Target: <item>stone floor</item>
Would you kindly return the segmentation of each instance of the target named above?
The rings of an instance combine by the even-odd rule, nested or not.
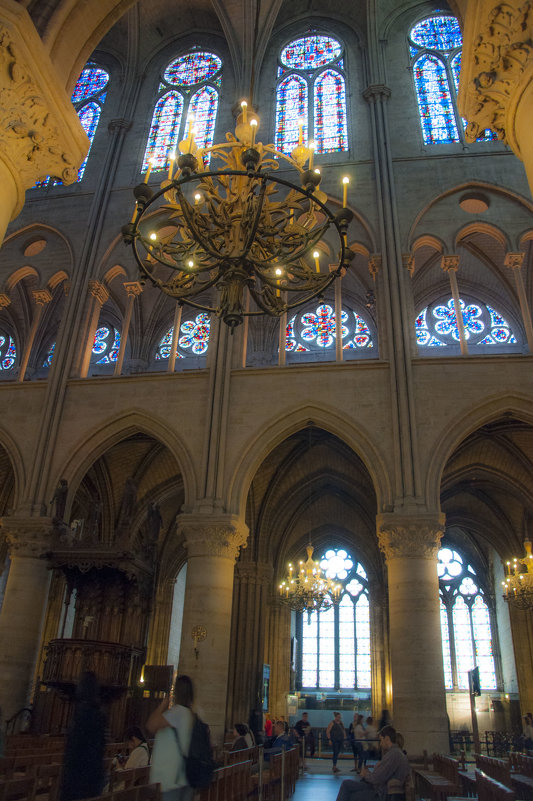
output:
[[[357,774],[349,772],[353,765],[353,761],[339,761],[338,765],[340,772],[336,774],[332,774],[332,765],[331,760],[319,759],[308,760],[306,762],[306,770],[303,776],[299,778],[296,784],[296,789],[291,801],[335,801],[341,781],[345,778],[354,778]]]

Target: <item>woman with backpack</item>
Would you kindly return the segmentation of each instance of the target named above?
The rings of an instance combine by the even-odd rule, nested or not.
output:
[[[191,709],[194,698],[192,680],[187,676],[183,675],[176,678],[174,690],[174,705],[169,707],[169,698],[165,697],[161,703],[150,716],[145,728],[155,736],[150,773],[150,783],[160,783],[163,801],[192,801],[194,790],[189,784],[186,772],[186,761],[189,754],[193,726],[195,718]]]

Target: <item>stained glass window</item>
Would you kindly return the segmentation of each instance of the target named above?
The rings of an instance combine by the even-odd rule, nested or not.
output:
[[[301,688],[310,689],[336,690],[340,692],[352,692],[356,689],[369,689],[371,685],[370,642],[370,618],[367,575],[363,567],[343,548],[330,548],[321,555],[320,565],[329,578],[333,579],[343,587],[339,604],[323,612],[299,615],[298,624],[300,634],[298,638],[299,683]]]
[[[117,361],[120,345],[120,332],[111,325],[106,324],[98,328],[95,334],[91,357],[91,364],[104,365],[111,364]]]
[[[410,31],[410,52],[424,144],[464,142],[464,133],[465,121],[460,118],[457,108],[457,94],[459,82],[461,59],[462,35],[456,17],[445,15],[439,15],[427,18],[416,24]],[[486,131],[477,141],[488,141],[498,138],[492,131]]]
[[[56,343],[54,343],[56,342],[52,343],[47,352],[43,363],[43,367],[48,367],[51,365],[55,351]]]
[[[184,358],[188,355],[202,355],[207,352],[209,343],[210,327],[210,320],[209,315],[205,313],[197,314],[193,319],[182,322],[180,326],[180,335],[178,339],[177,358]],[[170,358],[172,344],[173,328],[170,328],[158,344],[155,356],[155,360],[162,360]]]
[[[78,172],[78,182],[83,177],[103,106],[106,98],[109,75],[104,69],[92,62],[88,62],[82,71],[75,86],[71,99],[77,112],[81,123],[90,141],[89,150]],[[58,179],[48,176],[47,178],[36,183],[35,187],[42,187],[62,184]]]
[[[440,590],[441,626],[445,681],[446,689],[469,690],[468,671],[477,666],[480,671],[480,685],[482,690],[493,690],[497,689],[489,608],[484,597],[484,591],[480,584],[475,570],[459,552],[449,547],[444,547],[439,551],[437,568]]]
[[[517,344],[517,339],[511,327],[504,317],[492,307],[479,301],[467,300],[460,299],[465,336],[469,346],[482,345],[501,346]],[[428,347],[435,347],[459,344],[459,332],[453,298],[449,298],[446,302],[438,301],[425,308],[417,317],[415,323],[417,342],[419,346]]]
[[[10,335],[3,331],[0,331],[0,371],[7,371],[13,368],[16,362],[17,352],[14,340]]]
[[[299,119],[303,124],[303,143],[314,140],[316,154],[347,151],[348,147],[345,78],[342,45],[330,36],[311,34],[293,41],[282,50],[278,70],[275,141],[276,147],[289,155],[298,143]]]
[[[318,351],[335,348],[336,332],[336,319],[334,307],[326,303],[322,303],[312,311],[307,311],[294,316],[288,323],[286,333],[286,351],[291,352]],[[341,325],[343,344],[343,349],[373,349],[373,344],[372,334],[368,324],[361,316],[351,309],[344,307],[341,313]]]
[[[142,170],[147,171],[149,159],[153,159],[153,171],[169,169],[169,154],[175,150],[179,142],[188,135],[192,114],[196,142],[199,147],[205,148],[213,144],[221,80],[222,63],[219,57],[212,53],[195,50],[176,59],[167,66],[161,78],[149,135],[143,159]]]

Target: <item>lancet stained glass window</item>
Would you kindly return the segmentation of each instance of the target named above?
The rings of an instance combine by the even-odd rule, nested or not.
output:
[[[4,331],[0,331],[0,371],[7,371],[13,368],[16,361],[17,353],[15,343],[12,337]]]
[[[355,689],[369,689],[371,684],[370,641],[370,620],[367,576],[363,567],[344,548],[330,548],[321,555],[320,565],[327,575],[343,586],[339,604],[323,612],[298,615],[298,682],[301,689],[323,689],[349,692]]]
[[[465,333],[465,338],[470,346],[482,345],[501,346],[517,344],[517,339],[510,325],[504,317],[491,306],[480,301],[460,299],[461,308]],[[439,347],[459,344],[459,332],[453,298],[449,298],[446,302],[438,301],[425,308],[417,317],[415,323],[417,342],[419,346],[428,347]]]
[[[278,69],[275,142],[277,148],[288,154],[298,145],[299,121],[302,120],[304,144],[314,140],[316,154],[347,151],[348,147],[345,78],[342,45],[336,40],[326,35],[310,34],[289,43],[281,52]]]
[[[492,647],[492,638],[490,612],[476,571],[458,551],[446,546],[439,551],[437,571],[439,576],[441,620],[445,682],[446,689],[451,689],[468,690],[468,671],[477,666],[480,673],[480,685],[482,690],[496,690],[497,686],[494,657]]]
[[[111,325],[106,324],[99,327],[95,334],[92,350],[91,359],[91,364],[104,365],[111,364],[117,361],[120,345],[120,332]]]
[[[416,24],[410,31],[410,53],[424,144],[464,142],[464,129],[466,122],[459,116],[457,108],[457,97],[461,60],[462,37],[458,21],[455,17],[448,15],[436,15],[425,19]],[[477,141],[486,141],[497,139],[497,135],[490,131],[486,131]]]
[[[316,309],[295,315],[288,323],[286,334],[286,352],[322,351],[335,348],[336,332],[336,319],[334,307],[327,303],[322,303]],[[357,313],[351,309],[344,307],[341,313],[341,318],[343,349],[372,349],[374,345],[371,331],[367,322]]]
[[[184,358],[189,355],[199,356],[205,354],[208,350],[210,331],[210,318],[208,313],[200,313],[192,319],[182,322],[180,326],[180,334],[178,338],[178,345],[176,353],[177,358]],[[173,328],[170,328],[158,344],[155,356],[155,360],[165,360],[170,358],[172,344]]]
[[[149,135],[142,164],[142,172],[146,171],[151,158],[154,172],[169,168],[169,155],[177,150],[179,141],[188,136],[191,120],[194,127],[196,144],[201,148],[210,147],[213,143],[221,80],[222,62],[217,55],[199,50],[194,50],[172,61],[166,68],[161,77]]]
[[[82,71],[75,86],[71,99],[83,127],[90,141],[89,149],[85,159],[78,171],[78,182],[82,179],[85,170],[103,106],[106,98],[109,75],[103,68],[92,62],[88,62]],[[62,184],[60,180],[49,176],[42,181],[36,182],[35,187],[43,187]]]

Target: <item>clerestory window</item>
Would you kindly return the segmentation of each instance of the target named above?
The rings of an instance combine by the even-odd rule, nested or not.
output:
[[[517,338],[506,318],[491,306],[480,301],[466,298],[460,298],[461,309],[466,340],[469,347],[488,346],[492,349],[513,349],[518,343]],[[422,310],[415,320],[415,327],[418,346],[424,348],[442,348],[448,346],[458,346],[460,342],[456,311],[453,298],[434,302]]]

